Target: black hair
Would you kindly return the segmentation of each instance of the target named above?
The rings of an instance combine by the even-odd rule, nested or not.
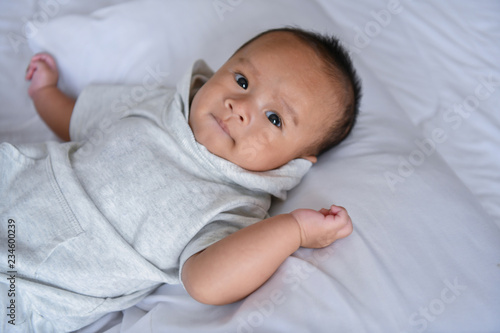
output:
[[[361,82],[355,70],[351,59],[347,51],[341,44],[338,38],[332,35],[321,34],[313,31],[307,31],[297,27],[283,27],[285,28],[270,29],[259,34],[242,45],[235,53],[236,53],[259,38],[270,33],[277,32],[288,32],[294,35],[301,41],[313,49],[322,61],[326,72],[337,86],[341,82],[344,94],[341,98],[344,102],[343,113],[342,111],[339,119],[333,120],[324,137],[320,138],[311,146],[306,148],[304,153],[310,155],[319,155],[342,142],[349,134],[354,126],[359,111],[359,107],[361,96]],[[339,89],[336,87],[332,90],[332,94],[338,94]]]

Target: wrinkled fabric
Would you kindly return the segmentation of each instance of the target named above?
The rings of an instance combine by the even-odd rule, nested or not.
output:
[[[72,142],[60,144],[55,142],[14,146],[7,143],[0,144],[0,168],[2,175],[0,183],[1,247],[0,254],[1,288],[8,288],[9,271],[14,271],[16,285],[16,328],[31,331],[70,331],[85,326],[108,312],[121,310],[134,304],[162,283],[180,284],[180,273],[183,264],[189,257],[233,232],[265,218],[272,195],[284,199],[287,191],[296,185],[311,166],[311,162],[301,159],[295,160],[278,169],[266,172],[250,172],[212,154],[195,140],[187,121],[191,78],[201,76],[207,79],[213,72],[202,62],[197,62],[175,90],[142,86],[90,86],[78,98],[71,120],[70,131]],[[7,220],[15,221],[15,249],[16,263],[13,269],[7,267]],[[2,308],[10,302],[2,295]]]

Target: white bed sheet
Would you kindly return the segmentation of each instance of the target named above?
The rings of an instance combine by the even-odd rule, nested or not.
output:
[[[447,140],[436,145],[437,150],[481,202],[483,206],[496,220],[500,220],[500,172],[500,55],[500,1],[471,2],[467,1],[455,1],[451,4],[443,2],[393,1],[371,3],[368,8],[364,0],[355,4],[345,4],[335,1],[319,0],[331,18],[341,26],[341,34],[350,46],[353,53],[359,56],[369,67],[402,106],[407,115],[426,137],[430,137],[433,130],[440,128],[446,132]],[[390,8],[398,8],[388,17],[380,11],[390,12]],[[373,28],[373,22],[382,22],[379,30]],[[336,15],[339,10],[345,15]]]
[[[355,225],[354,235],[323,250],[301,249],[286,261],[277,273],[258,291],[243,301],[223,307],[207,306],[193,302],[180,286],[165,285],[134,307],[106,317],[81,332],[424,332],[489,332],[500,331],[500,220],[500,65],[500,3],[496,1],[438,3],[410,1],[367,1],[347,2],[327,0],[305,1],[231,1],[191,2],[190,16],[208,18],[206,24],[220,40],[221,49],[207,46],[197,50],[216,68],[239,42],[267,26],[295,23],[338,34],[348,46],[363,77],[366,91],[359,123],[352,136],[342,146],[323,157],[285,203],[274,204],[273,214],[299,207],[321,208],[333,201],[348,207]],[[43,15],[52,22],[69,14],[87,15],[97,9],[123,1],[24,1],[0,2],[0,140],[15,143],[41,141],[55,138],[38,117],[26,93],[28,85],[22,78],[30,57],[50,27]],[[23,26],[29,20],[37,23],[28,40],[22,34],[29,33]],[[179,25],[187,19],[181,15],[170,15]],[[390,185],[387,172],[400,177]],[[175,65],[189,61],[176,54]],[[414,161],[413,170],[397,169]],[[181,50],[192,51],[195,46],[177,45]],[[102,59],[95,59],[94,67],[103,68]],[[424,142],[433,137],[436,150]],[[198,57],[186,51],[185,58]],[[461,107],[463,114],[450,112]]]

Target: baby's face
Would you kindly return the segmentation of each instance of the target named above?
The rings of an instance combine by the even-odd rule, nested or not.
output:
[[[321,62],[316,54],[288,32],[275,32],[263,36],[245,47],[228,60],[202,87],[194,97],[190,110],[189,123],[197,142],[205,146],[211,153],[230,161],[248,170],[263,171],[275,169],[296,158],[305,158],[315,163],[316,157],[303,152],[306,148],[311,146],[317,139],[321,138],[332,120],[331,108],[337,104],[332,93],[331,83],[321,67]]]

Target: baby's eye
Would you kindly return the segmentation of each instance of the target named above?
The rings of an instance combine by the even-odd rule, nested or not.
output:
[[[266,115],[268,119],[271,123],[279,128],[281,128],[281,119],[279,116],[279,115],[272,111],[268,111],[267,110]]]
[[[243,75],[239,74],[235,74],[235,79],[238,85],[242,87],[242,88],[246,90],[248,87],[248,81]]]

